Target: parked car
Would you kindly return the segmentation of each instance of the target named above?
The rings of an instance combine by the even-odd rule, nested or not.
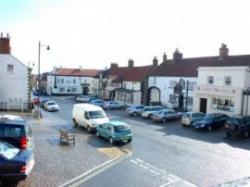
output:
[[[102,137],[109,140],[110,143],[113,144],[116,142],[131,142],[133,136],[131,128],[129,125],[123,122],[119,121],[111,121],[107,123],[105,123],[102,125],[97,126],[96,133],[96,134],[98,137]]]
[[[47,101],[44,106],[44,109],[50,112],[53,111],[58,111],[60,108],[58,104],[54,101]]]
[[[90,96],[84,95],[78,95],[80,96],[76,96],[75,101],[76,102],[86,103],[89,102],[90,98]]]
[[[227,137],[236,136],[249,137],[250,131],[250,116],[239,116],[235,117],[232,117],[230,118],[226,121],[224,126]]]
[[[103,107],[104,103],[104,100],[100,99],[94,99],[96,100],[92,100],[89,102],[90,104],[98,106]]]
[[[141,114],[142,117],[145,118],[152,119],[153,114],[158,112],[164,108],[161,106],[147,106],[149,107],[145,107]]]
[[[199,112],[187,112],[183,113],[183,114],[181,118],[181,124],[184,126],[189,126],[193,123],[201,119],[205,116],[205,113]]]
[[[160,110],[159,112],[153,114],[152,119],[157,122],[161,122],[164,123],[168,120],[170,120],[179,119],[182,115],[182,113],[181,112],[177,112],[172,109],[162,109],[164,110]]]
[[[73,121],[75,126],[82,126],[86,128],[88,132],[94,131],[98,125],[108,122],[109,120],[107,116],[101,107],[96,106],[89,104],[76,104],[73,106],[72,117]]]
[[[143,105],[131,105],[133,106],[129,106],[126,110],[129,115],[133,116],[140,115],[145,108],[145,106]]]
[[[40,103],[40,107],[43,108],[45,107],[45,103],[49,101],[48,99],[42,99]]]
[[[11,183],[15,184],[19,182],[21,180],[23,180],[29,175],[33,168],[35,163],[33,151],[29,149],[20,149],[4,141],[0,140],[0,174],[1,186],[5,186]]]
[[[40,99],[37,97],[33,97],[32,102],[33,105],[39,105],[40,103]]]
[[[120,109],[125,108],[125,107],[124,103],[117,101],[105,101],[103,105],[103,108],[108,110],[115,109]]]
[[[17,147],[22,150],[25,149],[32,149],[34,145],[33,142],[31,125],[21,118],[21,117],[13,115],[5,115],[0,117],[0,140],[8,143],[13,145],[13,146]]]
[[[224,126],[225,121],[229,118],[227,115],[218,113],[210,113],[212,114],[207,114],[206,116],[199,120],[193,123],[192,126],[196,129],[207,129],[208,131],[212,131],[213,129],[218,128],[222,126]]]

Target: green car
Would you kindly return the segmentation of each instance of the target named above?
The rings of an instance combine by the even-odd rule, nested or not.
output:
[[[125,142],[123,143],[131,142],[133,136],[131,128],[129,125],[123,122],[119,121],[111,121],[98,126],[97,125],[96,131],[96,135],[103,138],[108,139],[111,144],[113,144],[116,142]]]

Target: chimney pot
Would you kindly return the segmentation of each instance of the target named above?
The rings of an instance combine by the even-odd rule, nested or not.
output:
[[[157,57],[154,57],[153,60],[153,66],[158,66],[158,61]]]
[[[178,48],[177,48],[173,54],[173,57],[174,61],[178,61],[182,59],[183,58],[183,54],[181,53],[180,52]]]
[[[167,56],[165,52],[164,51],[163,58],[163,62],[167,62]]]
[[[228,49],[226,44],[222,43],[221,46],[221,48],[219,50],[219,60],[223,60],[228,57],[229,53],[229,49]]]
[[[128,63],[128,67],[131,68],[134,66],[134,62],[133,59],[129,59]]]
[[[1,33],[0,44],[0,54],[9,54],[11,53],[10,40],[9,34],[8,33],[6,37],[3,37],[3,33]]]
[[[119,68],[118,63],[111,63],[111,64],[110,68],[113,69],[114,68],[118,68],[118,66]]]

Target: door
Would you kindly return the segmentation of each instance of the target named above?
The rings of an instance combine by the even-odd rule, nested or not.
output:
[[[207,98],[200,98],[200,112],[206,113],[207,111]]]

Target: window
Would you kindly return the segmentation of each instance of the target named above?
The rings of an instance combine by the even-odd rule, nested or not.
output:
[[[193,104],[193,97],[188,97],[187,100],[187,104],[188,106],[192,106]]]
[[[194,90],[195,86],[196,86],[196,82],[190,82],[189,80],[188,87],[189,90]]]
[[[65,92],[65,88],[61,87],[60,89],[59,87],[59,92]]]
[[[72,90],[72,92],[76,92],[77,89],[73,87]]]
[[[214,84],[214,77],[213,76],[209,76],[208,79],[208,84]]]
[[[12,64],[8,64],[7,67],[7,72],[9,73],[13,73],[14,71],[14,65]]]
[[[231,85],[231,77],[225,77],[225,85],[229,85],[227,86]]]
[[[157,83],[157,77],[153,77],[153,84],[156,85]]]
[[[73,84],[76,84],[76,80],[74,78],[73,80]]]
[[[64,79],[62,77],[61,81],[62,85],[64,83]]]
[[[229,99],[225,98],[213,98],[212,103],[212,108],[215,109],[220,110],[233,112],[234,110],[234,100]]]

